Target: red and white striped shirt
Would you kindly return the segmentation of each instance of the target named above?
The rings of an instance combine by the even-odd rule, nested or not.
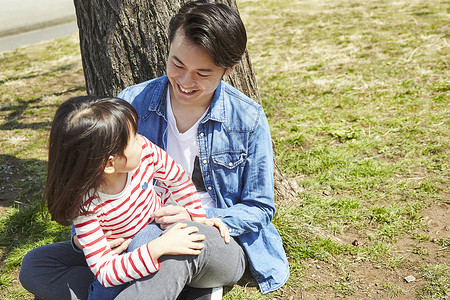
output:
[[[159,260],[153,261],[147,244],[131,252],[118,255],[110,249],[109,243],[104,234],[107,231],[113,231],[110,240],[118,238],[130,238],[152,221],[151,214],[163,206],[164,202],[154,190],[153,183],[154,178],[164,184],[170,192],[172,199],[185,208],[192,217],[206,217],[205,211],[202,207],[194,186],[189,177],[179,165],[161,149],[143,137],[141,164],[135,171],[129,172],[127,182],[123,191],[115,195],[109,195],[98,192],[93,196],[87,197],[84,204],[86,209],[89,213],[81,215],[73,221],[78,239],[83,248],[87,263],[101,284],[107,287],[117,285],[147,276],[160,268]]]

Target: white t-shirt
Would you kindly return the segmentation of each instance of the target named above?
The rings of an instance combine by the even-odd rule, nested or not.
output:
[[[197,138],[197,131],[199,122],[207,113],[207,111],[203,114],[195,124],[184,133],[180,133],[177,128],[175,118],[171,106],[169,90],[167,93],[167,108],[168,128],[167,149],[167,153],[179,164],[181,164],[186,173],[190,176],[194,183],[201,199],[203,208],[212,208],[216,207],[215,203],[206,190],[202,178],[198,156],[199,156],[199,150]]]

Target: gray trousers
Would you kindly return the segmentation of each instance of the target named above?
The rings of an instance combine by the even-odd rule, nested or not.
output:
[[[246,256],[241,246],[232,238],[230,244],[226,244],[216,228],[192,222],[182,222],[199,228],[199,232],[205,235],[204,247],[198,256],[184,255],[167,255],[160,258],[161,266],[160,270],[144,278],[131,282],[115,299],[167,299],[172,300],[176,299],[186,285],[196,288],[207,288],[234,284],[242,277],[246,266]],[[40,246],[26,254],[22,262],[19,278],[23,287],[38,297],[46,300],[87,299],[89,286],[94,281],[94,277],[87,265],[83,253],[72,248],[71,241]],[[130,251],[149,241],[156,236],[151,226],[147,230],[139,233],[134,237],[129,249]]]

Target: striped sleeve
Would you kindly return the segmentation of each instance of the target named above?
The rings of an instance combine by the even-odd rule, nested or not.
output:
[[[192,217],[206,217],[206,211],[203,209],[200,198],[192,181],[185,171],[164,151],[154,144],[147,140],[148,142],[148,146],[152,148],[154,155],[153,156],[155,168],[155,179],[159,181],[169,188],[173,200],[177,202],[179,206],[183,206]]]
[[[144,277],[160,269],[160,264],[159,260],[154,261],[151,256],[150,251],[147,244],[133,251],[119,255],[112,251],[106,238],[100,226],[99,219],[93,214],[78,217],[74,220],[74,224],[77,236],[82,247],[87,263],[91,270],[102,285],[106,287],[115,286],[137,279]]]

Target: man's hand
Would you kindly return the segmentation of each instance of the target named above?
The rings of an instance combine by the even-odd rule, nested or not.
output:
[[[126,240],[122,238],[118,238],[109,242],[110,246],[111,249],[118,254],[120,254],[124,252],[128,247],[132,239],[128,239]],[[73,237],[73,242],[78,248],[82,250],[82,247],[78,239],[76,233]],[[105,237],[108,238],[110,237],[112,233],[111,231],[107,231],[106,233],[105,231]]]
[[[230,243],[230,231],[226,225],[225,225],[221,219],[217,218],[208,218],[210,219],[204,218],[191,218],[196,222],[201,223],[209,226],[213,226],[218,228],[220,232],[221,237],[224,238],[225,243]]]
[[[115,239],[109,242],[111,250],[117,253],[118,254],[120,254],[127,250],[128,247],[132,239],[128,239],[126,240],[123,238],[117,238],[119,239]],[[113,231],[107,231],[106,233],[105,231],[105,236],[107,239],[111,236],[112,232]]]
[[[159,224],[162,229],[166,229],[167,228],[173,224],[180,221],[190,221],[191,219],[190,215],[189,214],[184,207],[178,206],[170,205],[161,208],[155,212],[154,211],[153,215],[155,222]]]

